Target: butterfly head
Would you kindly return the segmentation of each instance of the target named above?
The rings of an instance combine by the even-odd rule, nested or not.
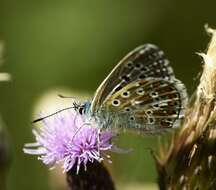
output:
[[[87,101],[83,103],[84,104],[79,105],[76,103],[74,103],[74,107],[76,111],[77,110],[82,116],[82,114],[86,114],[89,113],[90,109],[91,103],[90,101]]]

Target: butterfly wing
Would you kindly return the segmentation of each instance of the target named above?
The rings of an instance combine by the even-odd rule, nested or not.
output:
[[[138,79],[143,79],[151,77],[154,78],[159,78],[170,79],[175,78],[172,68],[169,65],[169,61],[165,57],[164,52],[154,45],[150,44],[146,44],[136,48],[136,49],[127,54],[116,66],[101,84],[98,89],[97,89],[91,105],[91,110],[93,114],[100,107],[108,96],[110,96],[121,89],[128,84]]]
[[[171,128],[177,126],[183,115],[184,108],[187,101],[187,94],[184,86],[180,81],[175,78],[172,68],[169,66],[169,62],[165,57],[164,53],[155,45],[147,44],[137,48],[122,59],[98,88],[91,104],[91,113],[111,113],[111,115],[116,116],[115,120],[121,119],[118,125],[134,128],[139,128],[145,131],[152,131],[152,132],[166,128]]]
[[[187,103],[187,99],[186,90],[184,86],[180,81],[176,79],[172,80],[172,81],[160,78],[147,78],[149,79],[135,81],[127,85],[123,88],[108,98],[104,103],[103,108],[113,115],[117,117],[121,117],[120,123],[123,127],[137,129],[141,129],[142,131],[151,132],[159,131],[163,129],[172,128],[178,126],[184,114],[184,109]]]

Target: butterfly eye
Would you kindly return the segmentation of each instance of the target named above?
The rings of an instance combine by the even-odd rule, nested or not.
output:
[[[82,108],[81,106],[78,110],[81,115],[83,114],[84,110],[83,106]]]
[[[121,100],[116,99],[114,101],[113,99],[112,105],[115,106],[119,106],[121,102],[119,101]]]
[[[124,91],[126,92],[123,92],[121,96],[124,98],[128,98],[130,96],[130,92],[128,91]]]

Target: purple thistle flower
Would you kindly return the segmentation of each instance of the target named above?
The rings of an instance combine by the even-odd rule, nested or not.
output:
[[[31,143],[25,144],[23,151],[28,154],[39,155],[39,159],[43,161],[43,164],[50,165],[53,169],[57,163],[62,163],[65,172],[67,172],[71,169],[76,165],[77,174],[79,171],[80,165],[83,164],[85,169],[88,162],[92,162],[96,161],[100,162],[104,159],[111,163],[110,156],[104,153],[109,150],[114,150],[115,148],[111,142],[114,135],[111,131],[103,131],[100,127],[98,123],[95,119],[91,118],[87,115],[82,115],[77,113],[74,109],[63,114],[59,114],[49,118],[43,120],[43,126],[33,129],[33,133],[36,139],[36,143]]]

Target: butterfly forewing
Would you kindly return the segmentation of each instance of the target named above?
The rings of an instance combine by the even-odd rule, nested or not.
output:
[[[173,70],[169,65],[169,61],[165,57],[164,52],[154,45],[150,44],[146,44],[139,47],[132,51],[121,60],[102,83],[97,90],[91,106],[91,111],[94,112],[98,110],[105,100],[105,99],[121,89],[128,84],[139,79],[142,80],[150,77],[155,78],[159,78],[170,79],[174,78]]]
[[[107,119],[110,115],[114,116],[112,120],[118,120],[117,126],[123,126],[127,128],[133,128],[140,129],[147,132],[152,132],[177,126],[184,114],[184,109],[187,102],[187,95],[185,87],[180,81],[175,78],[173,71],[169,64],[169,62],[165,57],[164,53],[156,45],[146,44],[135,49],[123,58],[111,72],[98,88],[92,102],[90,110],[92,114],[102,115]]]

